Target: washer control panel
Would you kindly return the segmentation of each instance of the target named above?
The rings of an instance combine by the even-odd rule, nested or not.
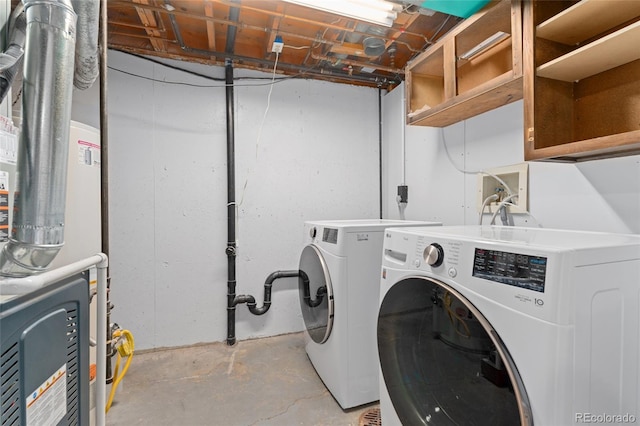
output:
[[[480,248],[475,248],[473,268],[472,276],[505,284],[516,287],[524,288],[539,292],[544,292],[545,288],[545,283],[547,262],[547,258],[545,257]]]

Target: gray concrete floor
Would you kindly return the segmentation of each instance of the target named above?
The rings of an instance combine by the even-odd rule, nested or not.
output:
[[[360,416],[378,405],[374,404],[343,411],[321,381],[306,355],[302,332],[285,335],[238,342],[233,348],[221,343],[134,354],[131,365],[116,393],[113,404],[106,416],[106,426],[142,425],[221,426],[276,425],[359,425]]]

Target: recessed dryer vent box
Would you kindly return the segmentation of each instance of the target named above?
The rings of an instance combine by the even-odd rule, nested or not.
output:
[[[485,170],[485,173],[478,173],[478,182],[477,211],[481,212],[483,201],[493,194],[498,194],[498,200],[488,204],[485,208],[485,213],[494,213],[500,202],[507,198],[509,190],[518,195],[510,201],[513,205],[508,206],[509,213],[526,213],[528,210],[528,163],[522,163],[514,165]],[[504,184],[508,186],[507,190]]]

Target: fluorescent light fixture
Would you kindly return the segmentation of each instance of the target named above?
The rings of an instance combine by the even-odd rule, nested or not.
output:
[[[283,0],[287,2],[308,7],[343,16],[384,26],[391,27],[398,14],[402,9],[401,5],[384,0]]]
[[[459,59],[468,60],[486,50],[510,36],[510,34],[500,31],[499,31],[486,39],[468,51],[461,55],[460,55]]]

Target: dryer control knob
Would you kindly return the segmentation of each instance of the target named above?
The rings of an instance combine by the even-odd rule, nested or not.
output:
[[[443,263],[444,257],[444,252],[443,247],[436,243],[432,243],[424,249],[423,255],[425,262],[431,266],[435,267],[439,266]]]
[[[311,227],[309,231],[309,233],[311,238],[315,238],[317,234],[317,230],[316,227]]]

